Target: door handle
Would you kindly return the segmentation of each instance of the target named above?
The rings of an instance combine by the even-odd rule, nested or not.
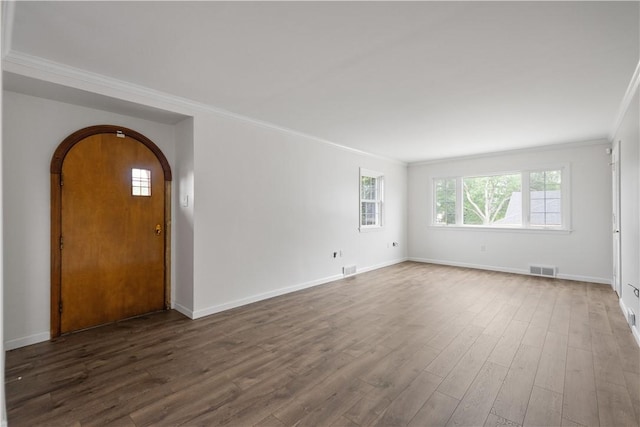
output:
[[[160,224],[157,224],[155,227],[155,234],[159,236],[162,232],[162,228]]]

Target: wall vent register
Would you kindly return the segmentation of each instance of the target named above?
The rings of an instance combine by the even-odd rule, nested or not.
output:
[[[529,273],[532,275],[547,277],[556,277],[557,270],[555,266],[551,266],[530,265],[529,269]]]
[[[347,266],[344,266],[343,269],[343,274],[345,277],[355,275],[356,273],[356,265],[351,265]]]

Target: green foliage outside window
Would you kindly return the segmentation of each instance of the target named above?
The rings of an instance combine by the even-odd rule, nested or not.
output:
[[[521,219],[509,219],[505,222],[505,216],[509,202],[513,194],[521,192],[521,174],[516,174],[463,178],[463,223],[467,225],[491,225],[499,221],[504,225],[521,225]]]
[[[564,199],[569,196],[563,193],[567,184],[563,182],[563,169],[516,172],[509,174],[467,177],[433,178],[434,206],[433,224],[442,225],[460,225],[502,227],[551,228],[565,227]]]
[[[382,224],[381,211],[382,209],[383,175],[374,176],[366,175],[361,175],[360,180],[360,227],[380,227]]]
[[[435,216],[435,224],[441,224],[452,225],[456,224],[456,178],[446,178],[444,179],[438,179],[434,180],[436,197]]]

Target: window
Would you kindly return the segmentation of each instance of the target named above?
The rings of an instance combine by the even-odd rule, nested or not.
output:
[[[522,217],[521,213],[510,211],[509,207],[517,204],[521,199],[521,178],[521,174],[510,174],[506,175],[499,175],[463,178],[463,224],[470,225],[479,225],[490,226],[495,224],[517,226],[522,224]],[[515,203],[511,203],[513,198]]]
[[[133,168],[131,176],[132,181],[132,196],[151,196],[151,170]]]
[[[456,178],[443,178],[434,180],[435,204],[435,211],[434,222],[437,224],[449,225],[456,224]]]
[[[549,171],[539,171],[530,173],[530,181],[529,185],[530,193],[530,207],[529,214],[531,226],[562,226],[562,191],[561,189],[562,175],[560,170],[551,170]]]
[[[433,225],[501,227],[536,229],[560,229],[565,230],[569,228],[568,211],[568,166],[560,168],[535,170],[492,175],[446,178],[434,178],[433,183]]]
[[[360,229],[374,228],[378,228],[382,227],[383,193],[384,176],[380,173],[360,168]]]

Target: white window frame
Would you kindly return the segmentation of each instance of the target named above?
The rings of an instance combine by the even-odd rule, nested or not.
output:
[[[570,164],[566,163],[561,165],[555,165],[495,173],[491,172],[460,176],[438,176],[432,177],[431,211],[431,222],[430,226],[439,228],[458,229],[456,228],[473,229],[514,230],[560,232],[571,232],[571,209],[570,179],[571,175]],[[519,173],[521,177],[522,207],[522,220],[521,225],[472,225],[463,223],[463,179],[467,178],[504,175],[509,175]],[[558,226],[554,225],[530,225],[530,173],[561,170],[561,212],[562,224]],[[436,180],[442,179],[456,179],[456,224],[451,224],[436,223]]]
[[[382,229],[384,224],[384,175],[383,173],[363,168],[360,168],[358,185],[359,205],[358,215],[359,231],[370,231]],[[374,202],[377,210],[377,220],[376,224],[368,225],[362,224],[362,202]],[[370,177],[376,179],[377,186],[376,191],[376,199],[362,199],[362,177]]]

